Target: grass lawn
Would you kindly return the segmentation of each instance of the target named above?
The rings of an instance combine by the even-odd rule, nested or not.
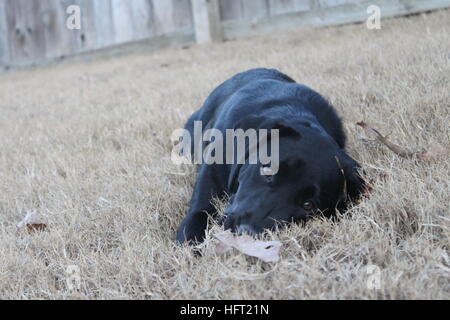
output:
[[[450,233],[450,161],[419,161],[401,158],[380,145],[361,141],[362,130],[354,124],[362,119],[386,134],[393,141],[414,151],[436,142],[449,146],[450,103],[450,15],[447,11],[382,21],[382,30],[369,30],[362,24],[316,29],[303,29],[218,44],[127,55],[103,60],[64,63],[44,68],[13,71],[0,75],[0,298],[41,299],[81,298],[100,299],[370,299],[450,299],[449,237]],[[234,74],[254,67],[276,68],[326,96],[344,118],[349,153],[363,165],[369,178],[376,178],[374,190],[337,223],[316,218],[305,226],[294,226],[266,236],[283,242],[281,262],[269,264],[233,251],[221,256],[215,254],[213,233],[221,229],[214,225],[202,247],[203,256],[197,257],[188,247],[177,247],[174,241],[176,229],[187,209],[196,175],[176,175],[177,167],[170,162],[170,135],[174,129],[182,127],[189,115],[200,106],[211,90]],[[30,233],[17,229],[16,225],[31,209],[42,213],[48,224],[48,231]],[[70,266],[79,267],[81,288],[79,293],[71,293],[66,283]],[[373,269],[381,274],[379,290],[368,286]]]

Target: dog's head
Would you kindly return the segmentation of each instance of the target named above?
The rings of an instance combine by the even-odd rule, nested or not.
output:
[[[322,214],[326,216],[333,216],[336,209],[343,211],[349,202],[357,199],[364,187],[364,182],[358,172],[359,164],[353,159],[320,127],[309,121],[288,124],[283,120],[263,124],[266,129],[279,129],[279,159],[276,174],[271,166],[259,164],[250,164],[234,165],[231,170],[229,185],[231,192],[230,203],[225,213],[225,228],[235,232],[255,234],[274,227],[279,223],[303,221],[313,216]]]

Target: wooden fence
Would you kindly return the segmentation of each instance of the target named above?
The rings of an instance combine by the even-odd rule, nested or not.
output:
[[[202,42],[234,38],[304,26],[321,26],[367,20],[368,15],[366,11],[369,5],[378,5],[384,17],[450,7],[450,0],[262,0],[0,0],[0,66],[7,67],[31,65],[132,42],[142,41],[155,48],[175,44],[179,45],[196,41]],[[79,6],[81,14],[81,29],[69,29],[66,24],[69,15],[66,9],[72,5]]]

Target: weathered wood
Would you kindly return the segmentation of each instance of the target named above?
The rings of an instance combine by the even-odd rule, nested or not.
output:
[[[130,41],[133,39],[134,33],[133,19],[132,10],[132,1],[124,0],[111,0],[112,14],[114,23],[115,37],[115,43],[121,43]]]
[[[0,0],[0,64],[9,64],[17,66],[41,63],[45,60],[59,58],[107,47],[173,33],[181,31],[186,34],[193,28],[191,5],[190,0],[70,0]],[[66,10],[71,5],[78,5],[81,10],[81,30],[72,30],[66,27],[67,15]]]
[[[29,33],[33,38],[33,33],[38,32],[43,35],[43,47],[45,58],[52,57],[57,57],[71,50],[67,46],[66,37],[64,33],[64,17],[58,7],[58,3],[50,0],[36,1],[36,12],[34,12],[36,19],[34,28],[30,27]]]
[[[194,31],[193,12],[196,13],[197,38],[199,42],[234,38],[278,31],[304,26],[323,26],[363,21],[368,18],[367,9],[368,5],[379,5],[382,18],[450,7],[450,0],[208,0],[40,0],[0,0],[0,66],[20,66],[34,64],[91,51],[137,41],[143,39],[159,48],[183,39],[183,43],[191,39]],[[82,30],[71,30],[66,27],[67,14],[66,10],[69,5],[79,5],[82,11]]]
[[[307,0],[269,0],[269,7],[270,15],[275,15],[287,13],[291,12],[304,11],[310,10],[312,6],[311,5],[311,1]],[[316,0],[312,0],[316,2],[318,1]]]
[[[7,29],[6,12],[5,0],[0,0],[0,68],[1,66],[8,67],[9,65],[10,59],[9,36]]]
[[[127,1],[132,5],[130,10],[133,21],[133,33],[134,33],[132,41],[143,39],[152,36],[154,31],[151,19],[151,14],[149,2],[146,0],[134,0],[132,1]]]
[[[327,7],[321,6],[318,10],[280,14],[260,19],[257,24],[247,20],[231,20],[223,22],[224,39],[231,39],[287,30],[300,27],[317,27],[334,25],[364,21],[369,17],[366,11],[369,5],[378,5],[381,9],[381,19],[390,17],[450,7],[450,0],[371,0],[362,2],[358,0],[358,4],[350,3],[338,6]]]
[[[318,0],[317,2],[319,3],[320,7],[332,7],[350,4],[354,4],[367,2],[367,0]]]
[[[156,34],[159,35],[172,32],[174,31],[174,24],[172,19],[174,10],[174,6],[172,0],[159,1],[161,0],[152,0],[153,6],[153,17],[155,26]]]
[[[109,47],[100,48],[96,50],[83,53],[69,57],[65,60],[72,61],[89,61],[127,54],[130,53],[148,53],[167,48],[178,47],[185,45],[189,45],[195,43],[195,35],[193,30],[184,28],[169,34],[159,36],[155,36],[150,38],[126,43]],[[44,65],[52,62],[50,61],[46,61]]]
[[[219,2],[221,21],[225,21],[232,20],[241,19],[243,14],[243,6],[242,1],[245,1],[243,0],[220,0]]]
[[[186,29],[193,28],[193,22],[192,9],[191,0],[172,0],[174,8],[173,14],[172,16],[173,24],[176,29]]]
[[[197,43],[201,43],[216,42],[223,40],[223,36],[221,23],[220,18],[220,12],[218,0],[192,0],[192,6],[194,25]]]
[[[248,19],[253,20],[255,23],[259,18],[266,17],[269,15],[269,0],[242,0],[242,18],[244,19]]]
[[[80,6],[83,10],[82,13],[86,10],[81,3],[70,0],[65,0],[57,1],[49,0],[46,6],[48,6],[47,15],[53,16],[51,26],[47,26],[46,35],[47,40],[46,47],[46,58],[49,59],[64,57],[76,53],[80,52],[80,48],[82,44],[81,36],[82,30],[72,30],[67,28],[67,20],[69,16],[66,11],[68,7],[75,4]],[[82,20],[81,27],[86,27]],[[45,24],[45,21],[41,22]]]
[[[95,48],[102,48],[110,46],[116,44],[116,27],[114,23],[113,12],[113,8],[110,0],[93,0],[94,20],[94,27],[96,31],[96,43]]]
[[[40,22],[41,14],[38,1],[15,0],[13,1],[6,1],[5,6],[7,29],[7,34],[9,41],[11,64],[30,64],[46,58],[45,51],[46,42],[44,32],[44,25]]]
[[[72,42],[73,47],[76,53],[88,51],[97,48],[97,31],[95,22],[96,12],[95,14],[94,3],[97,1],[85,0],[78,0],[70,2],[71,1],[63,0],[66,1],[64,5],[69,5],[74,4],[79,6],[81,10],[81,30],[70,30],[64,25],[63,29],[68,33],[70,38]],[[66,22],[68,15],[66,12],[67,6],[64,9],[64,19]]]

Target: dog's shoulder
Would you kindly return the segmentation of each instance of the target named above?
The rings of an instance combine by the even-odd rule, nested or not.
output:
[[[342,122],[334,108],[322,95],[305,85],[297,83],[290,77],[275,69],[257,68],[238,73],[224,82],[215,89],[206,100],[203,106],[195,117],[202,120],[206,123],[214,123],[214,127],[228,128],[234,127],[237,121],[241,122],[247,118],[252,121],[251,116],[279,106],[292,106],[299,112],[305,109],[313,114],[321,125],[335,140],[341,148],[345,147],[346,138],[343,129]]]
[[[331,137],[332,136],[341,148],[345,148],[346,140],[346,136],[344,132],[342,121],[336,110],[329,101],[320,94],[312,89],[304,85],[298,85],[296,95],[299,100],[305,101],[304,106],[316,117],[318,121]]]
[[[276,69],[260,68],[254,68],[256,69],[251,69],[237,74],[228,80],[237,83],[240,85],[247,83],[251,81],[266,80],[276,80],[286,82],[294,83],[296,81],[291,78],[285,74]]]

